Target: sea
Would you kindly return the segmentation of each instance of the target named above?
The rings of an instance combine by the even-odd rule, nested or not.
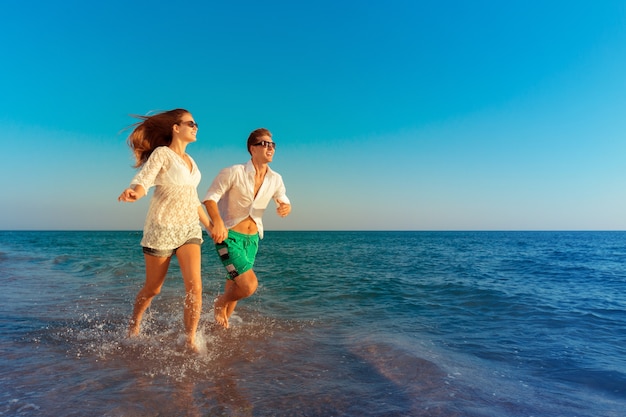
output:
[[[129,339],[126,334],[134,298],[145,280],[140,231],[0,231],[0,416],[346,416],[589,417],[626,415],[626,232],[504,231],[303,231],[268,231],[260,246],[255,268],[260,286],[253,296],[239,302],[229,329],[220,328],[213,321],[213,301],[223,288],[225,274],[209,239],[203,244],[203,311],[198,333],[199,354],[185,351],[182,319],[184,288],[177,261],[173,259],[165,285],[145,315],[140,337]]]

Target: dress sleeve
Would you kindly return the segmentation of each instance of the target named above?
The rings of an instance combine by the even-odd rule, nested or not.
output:
[[[141,185],[147,192],[149,188],[155,185],[156,179],[159,173],[166,163],[167,161],[167,155],[164,151],[163,147],[157,147],[152,153],[149,158],[141,168],[140,170],[131,181],[131,185]]]

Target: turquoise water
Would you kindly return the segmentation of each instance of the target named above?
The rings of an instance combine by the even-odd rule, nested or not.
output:
[[[202,354],[191,356],[183,350],[182,305],[185,290],[175,261],[165,286],[146,315],[141,338],[129,340],[124,337],[135,294],[143,283],[143,256],[139,246],[140,232],[0,232],[0,415],[29,416],[473,416],[621,416],[626,405],[626,232],[268,232],[261,242],[256,269],[261,283],[256,295],[240,303],[228,331],[212,326],[212,301],[222,287],[224,274],[208,241],[203,248],[204,308],[199,333]]]

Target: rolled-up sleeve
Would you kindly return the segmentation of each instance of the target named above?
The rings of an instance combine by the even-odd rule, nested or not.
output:
[[[280,175],[275,173],[277,177],[278,186],[272,198],[273,198],[274,201],[281,202],[285,204],[291,204],[289,199],[286,194],[286,188]]]
[[[214,179],[203,199],[202,202],[208,201],[212,201],[219,202],[231,186],[232,178],[231,172],[232,168],[223,168]]]

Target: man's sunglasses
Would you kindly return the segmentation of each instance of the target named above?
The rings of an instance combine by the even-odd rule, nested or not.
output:
[[[268,148],[275,149],[276,147],[276,143],[271,141],[261,141],[252,145],[253,146],[263,146],[264,148]]]

